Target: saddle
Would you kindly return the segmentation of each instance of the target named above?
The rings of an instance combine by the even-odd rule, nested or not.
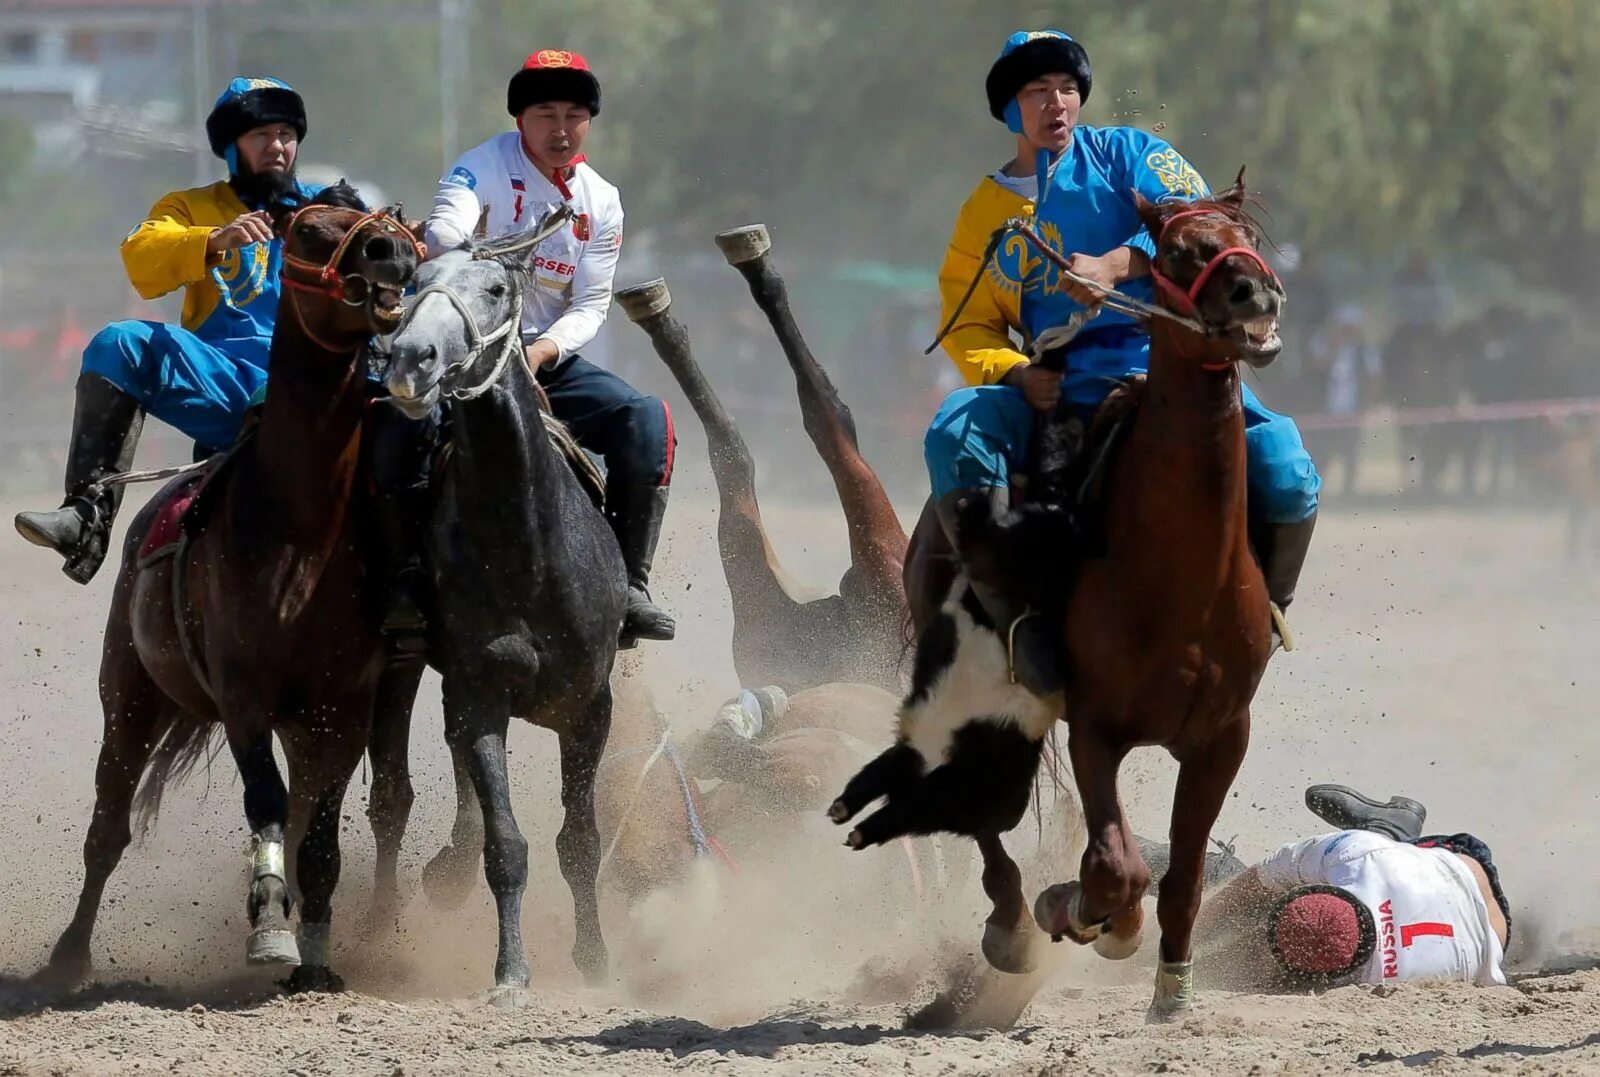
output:
[[[207,458],[202,466],[177,478],[157,494],[154,514],[140,542],[135,563],[139,570],[162,558],[174,555],[186,539],[191,539],[203,529],[209,517],[216,493],[222,486],[218,478],[229,470],[238,450],[253,435],[254,427],[251,423],[229,451]]]
[[[535,384],[541,420],[552,445],[565,460],[576,478],[597,509],[604,509],[606,479],[604,470],[594,457],[581,447],[567,426],[553,415],[547,395],[542,387]],[[435,479],[441,471],[450,451],[449,441],[437,455],[434,466]]]
[[[548,409],[548,403],[541,389],[540,397],[541,407],[540,416],[552,444],[563,457],[596,507],[604,509],[606,479],[601,467],[589,453],[581,447],[565,424],[553,416]]]
[[[1064,512],[1078,541],[1079,552],[1085,556],[1104,551],[1104,537],[1099,521],[1109,471],[1124,437],[1140,406],[1147,387],[1146,376],[1139,374],[1118,382],[1092,415],[1087,432],[1064,401],[1053,414],[1037,422],[1027,472],[1013,476],[1013,501],[1042,506],[1046,512]]]
[[[925,624],[944,602],[959,571],[988,582],[1006,593],[1033,598],[1047,594],[1064,610],[1079,563],[1106,550],[1101,512],[1111,467],[1144,395],[1146,381],[1141,374],[1118,384],[1097,409],[1087,427],[1065,406],[1037,421],[1028,466],[1011,477],[1011,511],[997,521],[989,504],[975,501],[957,523],[963,546],[959,559],[929,500],[912,540],[907,583],[914,623]],[[1060,609],[1038,611],[1050,617]]]

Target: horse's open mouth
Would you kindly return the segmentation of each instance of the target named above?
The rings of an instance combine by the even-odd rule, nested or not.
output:
[[[397,328],[402,320],[405,312],[401,289],[397,287],[379,286],[373,289],[370,304],[373,317],[376,322],[387,330]]]
[[[1282,350],[1283,342],[1279,334],[1279,323],[1276,317],[1267,316],[1242,322],[1232,327],[1231,334],[1243,356],[1248,360],[1274,357]]]

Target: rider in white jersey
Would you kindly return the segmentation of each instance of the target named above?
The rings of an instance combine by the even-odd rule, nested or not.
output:
[[[533,259],[534,285],[524,297],[521,327],[524,353],[557,418],[564,421],[582,447],[604,458],[607,470],[605,512],[617,536],[629,577],[629,600],[620,640],[625,648],[640,639],[671,640],[676,630],[673,619],[653,603],[647,586],[666,506],[676,442],[666,403],[636,391],[620,377],[584,360],[579,352],[593,340],[607,315],[623,233],[623,211],[618,191],[587,164],[581,151],[591,122],[600,109],[600,85],[580,54],[547,48],[532,54],[508,85],[507,106],[518,130],[499,134],[463,154],[440,181],[426,229],[427,248],[434,255],[457,248],[473,236],[482,219],[490,239],[529,230],[557,206],[566,205],[575,213],[572,222],[539,246]],[[407,609],[391,609],[385,617],[386,631],[420,630],[420,605]],[[425,473],[412,479],[418,505],[424,503]],[[419,575],[416,554],[407,553],[412,577]],[[402,473],[410,466],[402,462],[385,466]],[[380,489],[397,485],[380,477]],[[415,512],[389,514],[399,521]]]
[[[1504,957],[1510,929],[1509,910],[1488,845],[1470,835],[1421,837],[1426,811],[1419,802],[1398,796],[1382,804],[1342,786],[1318,785],[1306,790],[1307,807],[1340,830],[1287,844],[1207,898],[1195,930],[1203,945],[1227,945],[1244,986],[1306,987],[1354,983],[1381,984],[1420,980],[1452,980],[1486,986],[1505,984]]]

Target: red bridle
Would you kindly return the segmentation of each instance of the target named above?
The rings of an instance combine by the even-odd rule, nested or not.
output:
[[[341,274],[338,268],[353,242],[370,225],[378,225],[384,234],[401,236],[412,245],[419,264],[426,258],[426,246],[386,210],[377,210],[362,215],[343,236],[326,262],[319,264],[284,251],[282,281],[285,286],[296,291],[326,296],[353,306],[360,306],[367,302],[371,294],[371,283],[358,274]],[[290,237],[301,217],[314,211],[340,211],[341,206],[311,205],[298,209],[290,219],[284,232]],[[311,281],[295,280],[290,271],[310,275]],[[355,294],[351,287],[357,281],[360,285],[359,294]]]
[[[1228,247],[1209,260],[1187,291],[1160,272],[1152,258],[1151,274],[1159,289],[1173,304],[1177,313],[1198,319],[1197,303],[1199,295],[1213,274],[1228,257],[1243,256],[1255,262],[1276,285],[1280,279],[1256,249],[1252,247]],[[1216,210],[1194,209],[1178,212],[1165,219],[1156,240],[1157,254],[1167,230],[1176,221],[1184,217],[1215,216]]]
[[[325,263],[316,263],[290,253],[286,245],[302,216],[315,211],[327,212],[340,211],[343,207],[323,205],[309,205],[295,211],[285,229],[286,242],[280,279],[284,286],[292,291],[328,297],[351,306],[364,307],[372,297],[372,283],[359,274],[342,274],[338,268],[355,239],[371,225],[378,225],[383,233],[402,237],[411,244],[419,265],[426,257],[426,245],[385,209],[365,213],[347,230]],[[291,295],[290,304],[302,331],[312,343],[332,354],[354,350],[336,347],[319,337],[306,322],[298,301]],[[306,274],[312,278],[309,282],[295,279],[290,272]],[[369,308],[367,316],[370,324],[372,313]],[[351,287],[359,282],[359,292]]]

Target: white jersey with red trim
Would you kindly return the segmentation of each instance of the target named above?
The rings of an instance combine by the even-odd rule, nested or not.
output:
[[[487,232],[490,239],[531,230],[543,216],[565,202],[578,214],[572,224],[541,244],[534,255],[535,287],[525,296],[522,323],[523,340],[550,339],[560,348],[558,361],[568,358],[594,339],[608,312],[623,233],[623,212],[619,191],[580,159],[569,176],[553,182],[527,157],[518,131],[499,134],[463,154],[439,183],[425,234],[431,251],[455,249],[471,236],[485,207],[488,211]]]
[[[1421,848],[1366,831],[1341,831],[1283,846],[1259,866],[1258,871],[1265,884],[1283,893],[1303,885],[1325,884],[1347,890],[1370,909],[1377,931],[1377,947],[1359,982],[1378,984],[1412,980],[1447,980],[1471,982],[1484,986],[1505,984],[1502,947],[1489,919],[1489,911],[1474,875],[1456,855],[1443,848]]]

